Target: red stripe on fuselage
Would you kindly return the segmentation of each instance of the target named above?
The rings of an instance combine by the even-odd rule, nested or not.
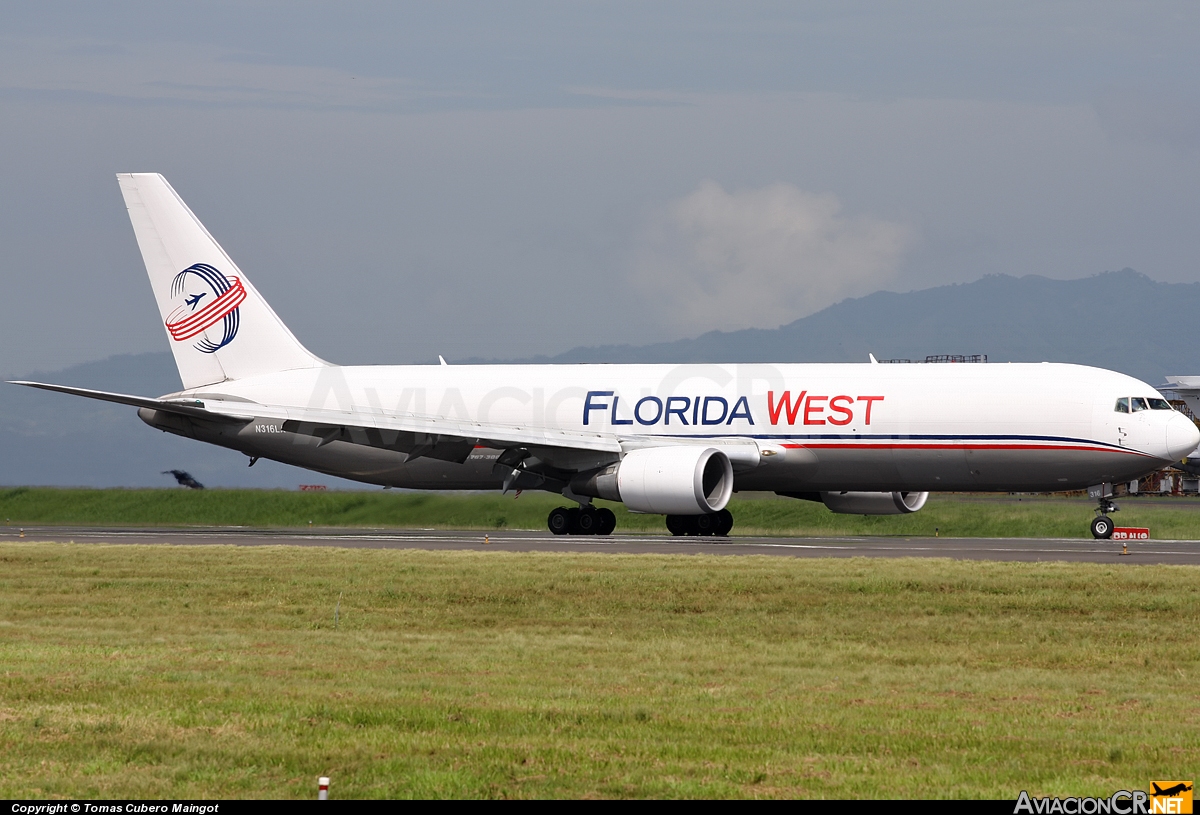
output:
[[[805,444],[785,443],[780,446],[789,449],[856,449],[951,450],[1066,450],[1097,452],[1115,452],[1150,457],[1154,456],[1139,451],[1102,446],[1080,445],[1010,444],[968,444],[904,443],[828,443],[817,442]]]

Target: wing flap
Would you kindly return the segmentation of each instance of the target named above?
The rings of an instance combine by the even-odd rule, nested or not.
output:
[[[330,426],[371,428],[403,434],[413,434],[417,444],[426,444],[433,436],[447,443],[451,438],[500,449],[519,446],[576,449],[620,454],[622,448],[617,438],[608,434],[493,424],[412,414],[390,415],[355,411],[351,412],[315,409],[277,408],[263,407],[262,415],[296,422],[297,432],[308,432],[307,427]],[[226,405],[209,401],[205,403],[209,410],[224,411]],[[237,404],[229,404],[229,410],[237,411]]]

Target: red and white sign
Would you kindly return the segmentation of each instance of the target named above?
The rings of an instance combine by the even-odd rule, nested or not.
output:
[[[1114,527],[1111,540],[1147,540],[1149,537],[1149,528],[1121,527]]]
[[[326,485],[320,484],[301,484],[299,487],[300,491],[304,491],[308,492],[315,491],[326,491]]]

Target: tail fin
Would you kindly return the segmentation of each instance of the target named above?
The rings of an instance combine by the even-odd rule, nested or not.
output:
[[[303,347],[160,174],[118,174],[118,179],[183,384],[187,389],[284,370],[319,367],[326,364]]]

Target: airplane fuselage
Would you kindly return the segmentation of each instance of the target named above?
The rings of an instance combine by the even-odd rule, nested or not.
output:
[[[360,438],[327,438],[295,424],[314,410],[364,417],[429,417],[520,429],[540,428],[619,439],[625,448],[707,440],[751,444],[762,454],[753,467],[734,467],[736,490],[805,491],[1059,491],[1137,478],[1187,454],[1194,434],[1193,423],[1173,410],[1116,411],[1119,398],[1162,399],[1150,386],[1126,375],[1075,364],[871,364],[338,366],[273,373],[194,389],[175,396],[240,407],[248,420],[240,425],[141,413],[154,426],[260,456],[371,484],[426,489],[495,489],[504,478],[494,465],[501,451],[484,446],[431,448],[421,455],[399,450],[384,431],[359,430]],[[540,451],[549,466],[579,472],[620,458],[610,451],[570,450]],[[536,477],[522,475],[516,488],[536,488]]]

